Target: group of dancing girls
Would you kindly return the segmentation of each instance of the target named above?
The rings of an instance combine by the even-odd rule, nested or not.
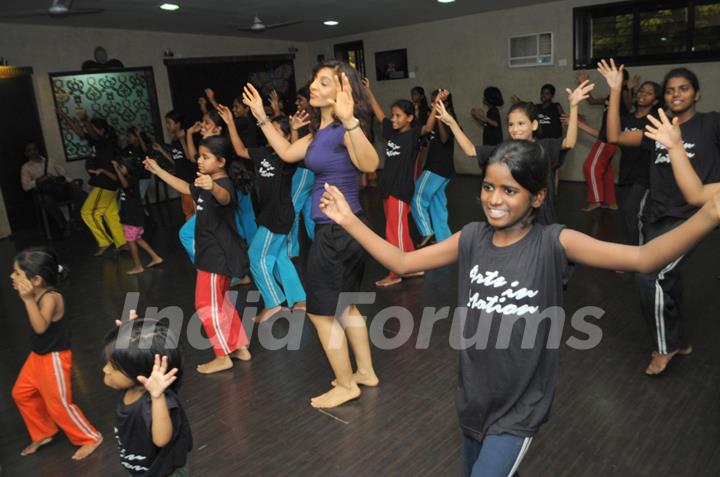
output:
[[[309,133],[293,142],[285,122],[267,116],[260,93],[248,83],[242,97],[274,151],[249,149],[237,135],[204,137],[198,146],[197,177],[190,183],[170,174],[151,159],[145,159],[146,168],[182,193],[191,195],[196,205],[195,249],[197,269],[196,306],[217,358],[198,367],[199,372],[215,372],[232,366],[232,358],[248,359],[247,339],[234,307],[224,300],[231,278],[248,272],[247,249],[235,226],[236,184],[243,187],[237,156],[251,160],[259,172],[272,170],[280,174],[278,189],[288,190],[287,179],[297,173],[291,166],[301,160],[314,174],[311,211],[316,226],[307,264],[307,313],[315,327],[335,377],[330,391],[310,399],[312,407],[332,408],[360,396],[360,386],[377,386],[365,321],[353,303],[337,311],[340,293],[359,290],[367,252],[399,277],[458,262],[458,307],[465,309],[463,336],[473,335],[480,325],[489,331],[489,343],[495,343],[505,323],[512,327],[507,348],[462,349],[456,403],[464,439],[463,450],[466,476],[513,476],[541,424],[547,420],[554,395],[558,349],[548,347],[553,320],[541,320],[534,346],[528,349],[523,340],[527,317],[562,305],[562,283],[570,262],[612,270],[634,271],[652,290],[653,327],[656,345],[647,374],[659,374],[674,355],[690,353],[683,331],[677,265],[701,239],[720,223],[720,186],[720,166],[720,114],[695,112],[700,86],[694,74],[683,67],[669,72],[664,81],[664,99],[673,120],[660,109],[657,118],[648,115],[645,131],[621,130],[620,101],[623,69],[601,61],[598,68],[610,87],[607,127],[608,139],[652,150],[641,246],[631,246],[601,241],[558,224],[547,202],[553,195],[554,173],[560,151],[573,146],[577,137],[578,105],[594,87],[586,81],[567,93],[570,105],[567,137],[551,141],[534,139],[539,124],[534,106],[517,102],[506,117],[511,140],[493,148],[472,145],[442,99],[433,103],[432,120],[444,127],[443,137],[454,136],[465,153],[479,159],[483,174],[481,197],[486,222],[472,222],[447,238],[418,250],[406,251],[376,235],[368,226],[359,201],[359,174],[376,169],[380,158],[368,138],[371,109],[382,116],[356,71],[341,62],[329,61],[316,66],[309,89]],[[143,320],[131,320],[109,335],[106,350],[105,383],[123,391],[116,415],[121,457],[148,454],[147,465],[161,465],[164,472],[150,475],[186,475],[185,461],[192,442],[188,423],[174,390],[182,371],[177,342],[160,323],[149,323],[149,333]],[[33,250],[21,253],[14,262],[13,284],[25,304],[34,339],[33,350],[12,392],[34,440],[22,453],[31,453],[49,441],[60,426],[80,448],[75,457],[86,457],[102,439],[70,401],[68,328],[61,296],[53,289],[59,268],[50,252]],[[406,103],[393,106],[388,145],[409,132]],[[262,243],[272,244],[275,234],[266,223]],[[122,460],[129,472],[144,475],[133,463]],[[232,119],[227,107],[217,107],[222,118]],[[285,231],[292,220],[276,217]],[[355,355],[357,370],[351,369],[350,347]],[[523,288],[529,293],[506,293]]]

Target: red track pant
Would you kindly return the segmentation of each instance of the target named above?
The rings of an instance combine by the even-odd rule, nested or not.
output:
[[[393,196],[388,196],[388,198],[383,200],[384,211],[386,218],[386,239],[396,247],[403,251],[409,252],[414,250],[414,246],[409,232],[408,221],[408,215],[410,211],[410,205]],[[397,277],[396,273],[390,272],[390,277]]]
[[[216,356],[224,356],[229,354],[241,347],[247,346],[249,342],[234,304],[227,300],[227,293],[230,287],[231,277],[199,270],[197,276],[195,298],[196,310],[205,331],[211,343]]]
[[[616,145],[605,143],[597,140],[583,165],[583,171],[588,190],[587,199],[588,203],[602,203],[610,205],[617,204],[613,172],[611,164],[611,161],[617,149]]]
[[[72,403],[71,377],[72,355],[70,349],[41,355],[31,352],[24,364],[12,389],[12,396],[26,425],[32,441],[37,442],[56,434],[59,428],[63,430],[72,444],[78,446],[89,444],[98,440],[101,436],[88,421],[80,409]]]

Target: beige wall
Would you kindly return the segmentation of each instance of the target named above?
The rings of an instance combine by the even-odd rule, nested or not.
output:
[[[154,32],[144,32],[120,30],[37,26],[29,25],[3,24],[0,28],[0,53],[15,66],[31,66],[34,71],[33,79],[40,117],[48,155],[63,162],[64,157],[58,123],[54,111],[54,105],[47,72],[79,71],[82,63],[92,57],[94,48],[100,45],[104,47],[111,58],[118,58],[128,67],[152,66],[154,70],[160,113],[172,109],[171,98],[167,74],[163,61],[163,51],[170,47],[178,58],[265,54],[287,54],[290,46],[300,49],[296,54],[296,62],[303,68],[308,64],[306,45],[296,42],[261,40],[252,38],[220,37]],[[85,174],[81,160],[66,164],[69,175],[82,178]],[[298,73],[300,83],[308,75],[302,68]]]
[[[471,139],[479,143],[482,136],[481,130],[469,116],[469,108],[482,105],[482,91],[486,86],[495,85],[501,89],[506,100],[505,113],[510,95],[515,94],[524,99],[537,100],[540,86],[548,81],[557,87],[556,99],[567,111],[567,99],[563,88],[575,85],[575,73],[572,68],[572,8],[597,2],[574,0],[498,11],[440,21],[378,31],[310,43],[308,51],[310,59],[323,52],[327,57],[333,57],[332,44],[363,39],[367,70],[371,80],[375,78],[374,52],[407,47],[410,72],[415,72],[416,78],[372,83],[375,93],[382,104],[387,105],[397,98],[409,98],[409,89],[417,84],[423,86],[427,92],[438,87],[448,88],[453,94],[454,102],[461,124]],[[557,66],[526,68],[508,68],[507,63],[508,36],[545,32],[553,31],[556,63],[564,58],[568,66]],[[720,62],[691,64],[690,68],[696,72],[705,88],[699,110],[720,110],[720,90],[711,85],[720,83]],[[582,163],[593,142],[588,136],[581,133],[579,144],[567,157],[567,162],[562,171],[562,178],[570,180],[582,180]],[[631,73],[660,82],[668,66],[630,67]],[[456,168],[463,173],[477,171],[474,161],[469,161],[459,149],[456,155]],[[581,111],[592,123],[599,124],[601,117],[601,108],[582,104]],[[596,95],[607,94],[607,87],[597,73],[590,76],[597,84]]]

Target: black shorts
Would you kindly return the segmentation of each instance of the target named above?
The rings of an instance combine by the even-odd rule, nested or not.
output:
[[[306,269],[307,312],[313,314],[331,316],[335,315],[339,297],[342,292],[359,292],[365,266],[367,254],[357,241],[348,234],[343,228],[336,224],[329,224],[316,224],[314,237],[309,253]]]

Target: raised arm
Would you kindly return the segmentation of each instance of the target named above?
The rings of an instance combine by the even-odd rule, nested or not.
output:
[[[583,115],[578,114],[578,129],[583,131],[593,137],[598,138],[600,135],[600,129],[593,127],[587,123]],[[569,122],[569,113],[564,113],[560,116],[560,120],[562,124],[567,126]]]
[[[440,122],[438,125],[438,135],[441,142],[445,144],[451,139],[447,129],[444,123]],[[436,99],[436,103],[442,103],[446,100],[449,95],[449,91],[445,89],[439,89]]]
[[[232,112],[226,106],[218,104],[217,109],[218,113],[225,123],[227,128],[230,139],[236,155],[244,159],[250,159],[249,152],[246,146],[245,146],[238,133],[233,119]]]
[[[668,263],[680,257],[697,244],[700,240],[717,226],[720,221],[718,215],[720,204],[720,197],[716,195],[696,213],[681,225],[641,246],[631,246],[601,241],[577,231],[567,229],[562,231],[560,235],[560,240],[566,251],[568,257],[571,261],[603,269],[632,271],[643,273],[649,273],[659,269]]]
[[[149,171],[154,174],[181,194],[190,194],[190,188],[187,182],[174,176],[160,167],[155,160],[149,157],[146,157],[144,163],[145,168]]]
[[[165,390],[176,380],[177,368],[167,371],[168,363],[168,359],[165,355],[161,358],[156,354],[154,358],[154,365],[151,373],[148,377],[142,376],[137,377],[138,381],[143,385],[150,396],[151,400],[151,433],[153,444],[157,447],[161,448],[167,445],[172,440],[173,430],[173,425],[165,394]]]
[[[283,161],[291,163],[303,160],[307,152],[308,147],[312,139],[312,135],[308,135],[291,144],[288,140],[279,133],[271,123],[265,112],[260,94],[251,83],[247,83],[243,90],[243,103],[247,105],[256,119],[269,144]]]
[[[400,275],[445,266],[457,261],[459,246],[460,233],[456,233],[447,239],[431,246],[411,252],[403,252],[376,234],[353,214],[343,195],[337,187],[326,184],[324,193],[319,204],[321,210],[330,218],[345,229],[352,236],[376,259],[385,267]]]
[[[363,77],[362,83],[366,90],[370,100],[371,105],[374,115],[378,121],[382,123],[386,116],[381,106],[377,100],[371,88],[370,84],[369,79]]]
[[[210,88],[206,88],[204,91],[205,95],[212,106],[213,108],[217,109],[218,107],[218,103],[216,99],[214,91]],[[207,112],[207,108],[204,109],[203,113]]]
[[[604,105],[605,101],[604,98],[595,98],[590,92],[586,99],[587,103],[593,105]],[[578,83],[581,83],[589,81],[589,74],[585,71],[577,71],[576,76]]]
[[[703,184],[690,162],[684,147],[678,117],[674,117],[671,123],[664,111],[658,109],[659,120],[649,115],[647,117],[651,124],[646,126],[647,131],[645,134],[650,138],[660,143],[667,148],[676,182],[686,201],[690,204],[696,206],[702,206],[720,192],[720,183]]]
[[[310,117],[308,113],[303,109],[299,109],[289,118],[289,122],[291,129],[291,143],[294,143],[300,139],[299,132],[301,128],[310,124]]]
[[[284,114],[282,110],[281,103],[279,95],[276,90],[273,89],[269,94],[270,104],[271,108],[273,112],[273,117],[279,116]]]
[[[602,59],[598,64],[598,71],[605,79],[610,89],[610,95],[606,123],[606,133],[608,142],[614,144],[619,144],[625,146],[640,146],[643,138],[643,131],[621,131],[620,103],[622,96],[623,76],[624,64],[617,68],[613,58],[608,61]]]
[[[191,127],[187,129],[186,134],[186,141],[185,150],[187,154],[187,159],[194,163],[197,162],[197,158],[198,152],[194,142],[194,138],[193,135],[201,131],[202,127],[202,122],[196,122]]]
[[[352,88],[346,75],[341,72],[341,78],[333,76],[336,88],[336,98],[331,101],[333,105],[333,113],[342,123],[346,131],[344,135],[344,142],[351,160],[357,169],[363,172],[375,172],[379,163],[379,157],[377,151],[366,135],[361,126],[361,122],[354,114],[354,101],[352,95]]]
[[[567,128],[566,135],[562,142],[562,149],[570,149],[574,147],[577,142],[578,128],[578,109],[579,103],[588,98],[588,96],[595,86],[591,84],[586,80],[573,90],[566,89],[570,106],[569,117]]]
[[[464,133],[453,116],[448,113],[443,102],[438,102],[434,104],[434,110],[431,116],[435,117],[450,128],[458,144],[463,150],[468,157],[476,157],[477,155],[476,147],[468,137]]]
[[[69,116],[60,108],[56,108],[56,111],[62,121],[64,121],[67,126],[71,128],[76,135],[83,139],[86,137],[86,133],[78,123],[74,119]]]

